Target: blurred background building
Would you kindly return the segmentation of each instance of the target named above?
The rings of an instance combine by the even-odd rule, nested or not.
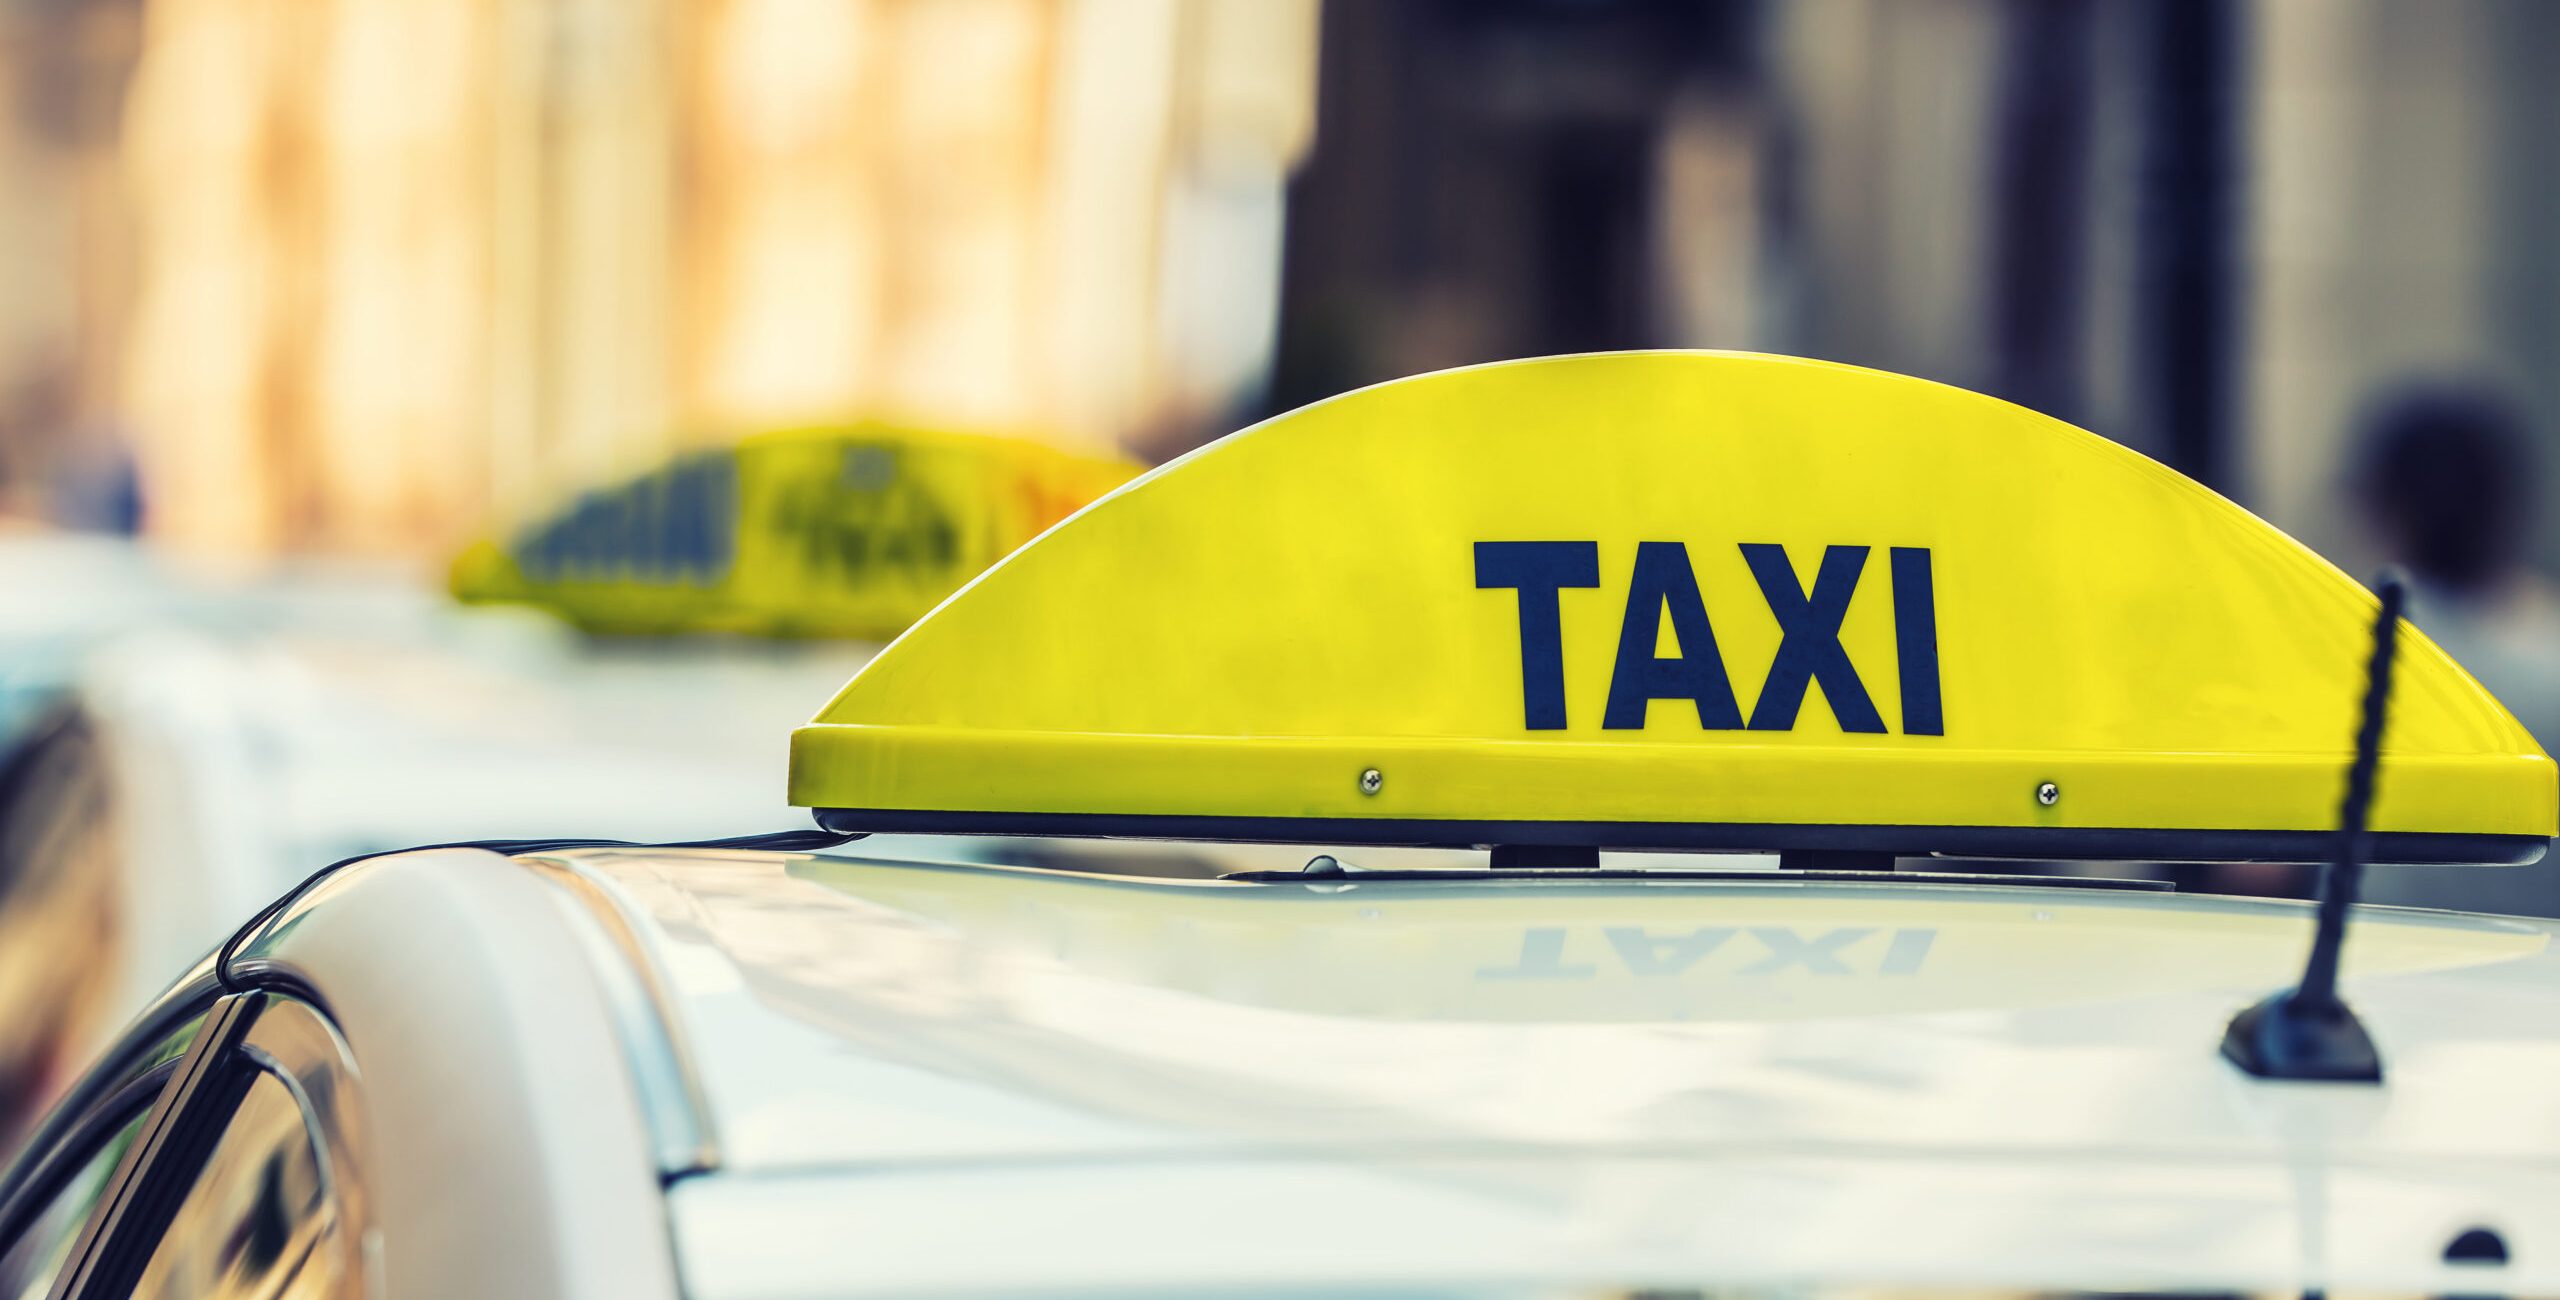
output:
[[[128,528],[203,554],[345,553],[432,561],[482,523],[680,446],[803,419],[877,415],[1165,454],[1270,411],[1399,373],[1528,353],[1655,345],[1761,348],[1884,366],[2007,395],[2171,460],[2353,566],[2375,558],[2339,486],[2352,414],[2406,374],[2454,375],[2506,390],[2543,438],[2560,420],[2560,7],[2527,0],[1362,0],[670,0],[0,0],[0,492],[17,516]],[[2560,531],[2541,521],[2531,549],[2560,556]]]
[[[4,7],[8,136],[0,146],[0,456],[19,512],[140,524],[176,547],[242,555],[308,549],[397,554],[444,549],[489,512],[545,500],[685,441],[720,440],[762,425],[861,416],[1037,431],[1070,444],[1105,445],[1258,381],[1276,324],[1283,184],[1311,139],[1317,16],[1312,0],[891,3],[880,0],[12,0]],[[113,509],[123,466],[132,469],[139,508]]]

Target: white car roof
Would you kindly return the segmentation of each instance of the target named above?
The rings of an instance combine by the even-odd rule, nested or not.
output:
[[[1277,884],[1105,877],[842,856],[601,850],[552,855],[546,869],[602,896],[660,1007],[697,1167],[670,1191],[678,1260],[700,1295],[1228,1286],[1514,1286],[1798,1283],[2113,1288],[2560,1289],[2560,959],[2549,923],[2365,908],[2349,938],[2347,990],[2388,1060],[2380,1089],[2248,1080],[2215,1051],[2231,1013],[2295,977],[2310,923],[2300,905],[2043,886],[1751,881],[1496,882],[1323,879]],[[2475,1227],[2502,1234],[2514,1259],[2493,1281],[2444,1259],[2449,1243]],[[966,1248],[1002,1223],[1003,1252]]]
[[[126,1014],[235,922],[321,865],[344,857],[469,838],[558,836],[610,825],[619,836],[659,841],[705,838],[771,824],[790,812],[780,799],[786,755],[779,737],[868,657],[871,647],[844,643],[775,644],[705,640],[635,652],[574,636],[551,619],[519,610],[458,609],[420,589],[384,583],[274,581],[263,612],[216,602],[219,618],[187,613],[86,638],[52,689],[69,692],[97,729],[118,799],[115,1015]]]

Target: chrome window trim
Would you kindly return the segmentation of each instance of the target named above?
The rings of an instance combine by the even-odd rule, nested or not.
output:
[[[128,1248],[136,1237],[156,1241],[206,1157],[255,1073],[234,1054],[267,999],[253,992],[219,998],[148,1113],[140,1136],[125,1152],[109,1179],[98,1209],[82,1229],[62,1273],[57,1277],[47,1300],[126,1295],[132,1288],[148,1253]]]
[[[29,1133],[0,1176],[0,1239],[13,1231],[14,1213],[28,1180],[38,1177],[57,1149],[81,1136],[92,1112],[140,1076],[183,1059],[192,1038],[221,992],[209,956],[135,1018],[62,1095],[54,1100],[45,1116]]]
[[[652,1142],[654,1157],[662,1177],[669,1180],[718,1168],[720,1157],[706,1092],[683,1032],[668,976],[641,935],[640,923],[626,901],[604,876],[577,860],[548,856],[523,856],[515,860],[556,886],[599,981]]]
[[[335,1200],[343,1229],[358,1244],[359,1257],[370,1260],[378,1255],[379,1226],[373,1219],[368,1192],[365,1111],[361,1073],[347,1044],[321,1009],[296,996],[273,996],[242,1042],[240,1052],[287,1089],[301,1110],[317,1155],[324,1192]]]
[[[347,1045],[318,1008],[292,997],[253,991],[221,998],[180,1059],[162,1064],[169,1077],[150,1107],[141,1135],[121,1158],[48,1300],[120,1296],[130,1290],[237,1109],[258,1075],[274,1077],[293,1099],[319,1160],[324,1187],[335,1198],[344,1226],[368,1268],[379,1252],[363,1179],[363,1114],[359,1074]]]
[[[77,1115],[77,1122],[66,1126],[40,1159],[29,1161],[15,1176],[6,1201],[0,1201],[0,1255],[16,1245],[20,1237],[39,1223],[54,1200],[114,1136],[146,1115],[177,1070],[174,1058],[149,1067]],[[108,1186],[100,1186],[102,1204]]]

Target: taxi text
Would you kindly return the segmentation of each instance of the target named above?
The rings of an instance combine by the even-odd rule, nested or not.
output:
[[[1687,930],[1656,930],[1638,926],[1603,926],[1593,931],[1557,926],[1525,929],[1516,962],[1477,969],[1478,980],[1578,980],[1596,977],[1604,962],[1637,977],[1681,976],[1720,953],[1727,955],[1727,973],[1748,977],[1774,976],[1794,972],[1819,976],[1918,974],[1936,939],[1936,928],[1891,929],[1881,943],[1867,941],[1880,932],[1871,927],[1843,927],[1811,932],[1782,926],[1710,926]]]
[[[1843,732],[1884,734],[1887,728],[1840,638],[1841,627],[1868,562],[1868,545],[1826,546],[1810,590],[1803,586],[1782,544],[1741,543],[1740,550],[1782,639],[1746,722],[1725,667],[1685,543],[1644,540],[1636,549],[1602,724],[1608,730],[1642,730],[1654,700],[1689,701],[1703,730],[1793,730],[1808,691],[1817,684]],[[1568,725],[1559,592],[1600,586],[1599,547],[1594,541],[1479,541],[1474,544],[1476,586],[1516,591],[1525,726],[1531,730],[1562,730]],[[1889,549],[1889,578],[1904,735],[1943,735],[1931,551],[1925,547]],[[1667,657],[1657,654],[1663,620],[1668,616],[1680,653]]]

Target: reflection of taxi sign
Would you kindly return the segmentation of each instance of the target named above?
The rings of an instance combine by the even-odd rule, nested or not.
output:
[[[995,559],[1137,471],[1130,464],[1013,439],[858,426],[762,435],[732,447],[692,452],[639,479],[587,495],[559,515],[519,532],[508,543],[475,545],[454,566],[453,589],[463,599],[541,604],[592,630],[614,632],[724,631],[879,637],[894,634]]]
[[[1891,894],[1796,887],[1805,877],[1736,872],[1709,889],[1664,889],[1661,882],[1589,883],[1524,899],[1516,881],[1392,880],[1396,872],[1360,873],[1369,883],[1332,895],[1303,890],[1297,873],[1270,873],[1280,892],[1211,888],[1095,888],[1091,880],[1034,871],[966,871],[820,859],[793,866],[795,878],[858,898],[948,942],[1046,955],[1083,970],[1088,990],[1118,980],[1299,1015],[1492,1022],[1733,1021],[2085,1004],[2268,986],[2300,968],[2301,915],[2290,909],[2196,905],[2166,894],[2089,888],[2031,898],[1906,876]],[[2358,925],[2349,963],[2357,977],[2462,969],[2541,953],[2549,940],[2533,928],[2433,914],[2374,914]],[[814,932],[797,951],[821,951],[828,942]]]
[[[1317,403],[1221,441],[1112,495],[992,570],[869,664],[794,742],[792,796],[831,826],[1194,835],[1251,839],[2215,859],[2316,859],[2335,820],[2375,601],[2359,584],[2227,500],[2132,452],[2017,406],[1931,383],[1848,367],[1749,355],[1647,353],[1553,358],[1427,375]],[[2402,657],[2374,826],[2383,859],[2511,862],[2540,854],[2560,803],[2551,762],[2499,704],[2431,643],[2411,636]]]

